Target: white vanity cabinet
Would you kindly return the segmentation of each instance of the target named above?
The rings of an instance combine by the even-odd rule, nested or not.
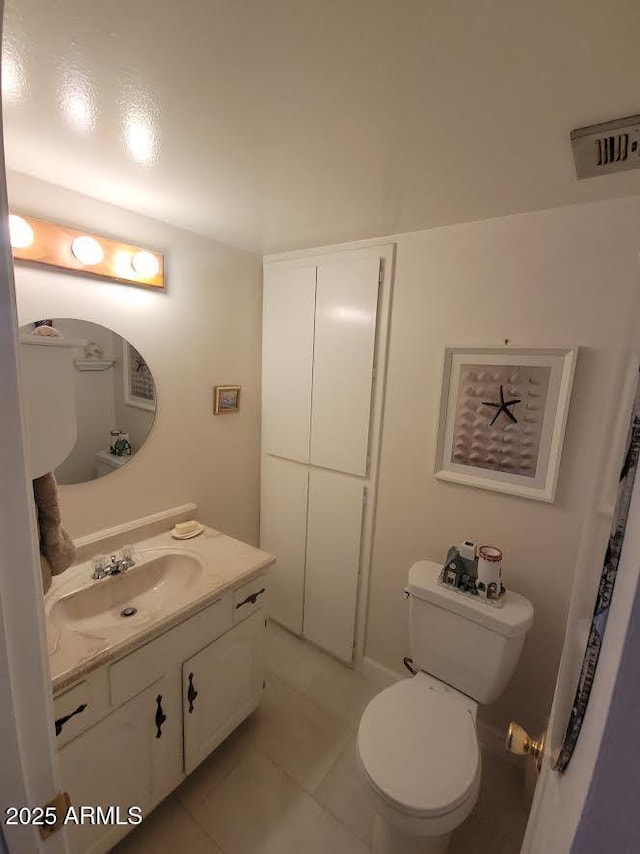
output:
[[[120,807],[120,820],[125,823],[129,807],[140,807],[145,816],[185,778],[216,747],[259,705],[264,687],[264,670],[266,574],[262,573],[232,590],[228,590],[198,613],[120,659],[97,669],[54,698],[62,786],[69,794],[76,810],[83,806]],[[79,854],[101,854],[113,847],[134,825],[88,824],[68,827],[71,852]]]

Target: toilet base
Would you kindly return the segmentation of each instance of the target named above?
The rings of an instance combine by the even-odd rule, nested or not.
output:
[[[447,851],[451,834],[447,833],[439,836],[418,836],[406,834],[376,813],[372,830],[372,854],[443,854]]]

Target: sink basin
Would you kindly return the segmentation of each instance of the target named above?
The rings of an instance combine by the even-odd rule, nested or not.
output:
[[[54,626],[66,628],[73,631],[98,632],[132,624],[145,623],[174,611],[189,599],[203,576],[205,566],[197,556],[186,552],[165,551],[155,556],[141,561],[123,573],[100,580],[65,595],[53,603],[49,612],[49,620]]]

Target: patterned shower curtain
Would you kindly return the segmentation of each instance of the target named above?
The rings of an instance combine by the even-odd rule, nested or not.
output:
[[[601,650],[614,588],[618,571],[640,451],[640,383],[639,379],[634,400],[625,458],[621,473],[613,522],[603,566],[588,640],[572,710],[562,746],[554,767],[559,772],[565,771],[569,764],[578,740],[588,704],[599,656]]]

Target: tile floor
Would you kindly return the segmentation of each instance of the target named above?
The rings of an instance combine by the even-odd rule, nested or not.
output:
[[[355,737],[361,713],[377,690],[368,680],[273,624],[269,624],[267,652],[267,688],[262,705],[219,748],[132,833],[114,851],[161,854],[178,851],[207,854],[365,854],[369,851],[373,814],[357,771],[355,756]],[[493,754],[484,754],[482,788],[476,808],[468,820],[453,834],[449,854],[518,854],[526,822],[519,768]]]

